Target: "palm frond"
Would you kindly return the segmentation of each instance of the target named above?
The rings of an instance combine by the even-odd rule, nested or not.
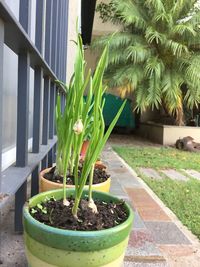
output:
[[[158,59],[155,55],[154,57],[150,57],[147,61],[144,68],[144,72],[145,76],[149,79],[153,77],[155,74],[156,79],[160,79],[163,72],[164,72],[165,68],[164,64],[161,59]]]
[[[110,35],[104,35],[95,39],[92,43],[91,48],[94,49],[103,49],[108,42],[109,42],[109,44],[110,50],[114,48],[117,48],[122,46],[126,46],[134,42],[135,38],[137,38],[137,36],[135,36],[132,34],[128,32],[118,32],[113,35],[109,34]]]
[[[188,82],[194,86],[198,88],[199,88],[200,82],[200,66],[199,62],[200,58],[200,55],[198,55],[190,57],[190,61],[185,69],[184,75],[186,80],[186,84]]]
[[[193,109],[194,107],[198,108],[198,106],[200,103],[200,86],[198,85],[199,86],[194,86],[194,84],[189,82],[187,82],[187,85],[188,89],[184,98],[184,101],[189,109]]]
[[[167,40],[165,44],[166,47],[171,51],[173,55],[177,57],[181,57],[184,54],[189,54],[189,51],[187,46],[176,41],[171,40]]]
[[[176,20],[180,18],[184,18],[187,17],[194,8],[194,6],[197,1],[198,0],[180,0],[176,1],[172,1],[174,2],[172,8],[171,7],[171,12],[173,16],[174,20]]]
[[[155,108],[158,109],[162,102],[161,88],[160,83],[160,78],[159,80],[155,73],[151,79],[149,79],[148,96],[147,95],[148,106],[151,106],[152,110]]]
[[[165,42],[166,38],[167,37],[163,34],[157,31],[151,26],[147,27],[147,28],[145,32],[145,38],[146,38],[148,43],[150,44],[155,41],[157,45],[158,44],[160,44],[158,43],[163,44]]]
[[[121,19],[122,21],[125,25],[129,25],[133,24],[136,28],[141,29],[145,29],[147,25],[147,24],[141,13],[140,14],[139,6],[135,4],[132,0],[125,0],[121,1],[115,0],[113,2],[115,3],[116,1],[116,12]]]
[[[140,45],[142,44],[135,44],[137,45],[130,46],[126,49],[127,57],[127,59],[131,59],[132,60],[134,64],[143,62],[148,59],[151,56],[152,50],[148,48],[150,47],[145,46],[147,47]]]
[[[144,5],[150,9],[152,9],[157,13],[155,14],[160,13],[165,13],[165,8],[162,0],[145,0],[144,3]]]
[[[181,36],[192,37],[197,35],[197,32],[195,31],[193,26],[189,24],[185,23],[186,24],[178,24],[174,26],[171,32],[171,33],[177,35],[175,34],[179,34]]]
[[[149,106],[148,103],[149,105],[148,98],[149,93],[148,90],[148,81],[146,80],[144,80],[143,83],[138,86],[135,91],[135,110],[138,111],[145,112],[146,110]]]
[[[175,74],[173,70],[168,70],[165,74],[162,80],[162,91],[163,97],[169,113],[171,114],[175,114],[176,110],[182,105],[182,94],[181,87],[184,82],[184,81],[183,77],[182,77],[176,73]]]

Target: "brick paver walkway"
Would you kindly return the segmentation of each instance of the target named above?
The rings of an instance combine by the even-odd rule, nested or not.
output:
[[[179,267],[200,267],[200,245],[198,240],[187,230],[185,228],[172,212],[167,209],[164,205],[137,175],[108,145],[101,157],[105,160],[112,178],[111,193],[115,194],[130,202],[135,212],[135,218],[132,232],[130,236],[129,246],[126,252],[124,267],[133,267],[137,266],[146,267],[166,266]],[[150,175],[155,174],[155,179],[160,179],[160,174],[149,169],[147,169]]]

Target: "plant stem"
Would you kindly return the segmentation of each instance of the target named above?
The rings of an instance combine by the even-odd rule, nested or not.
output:
[[[92,188],[93,182],[94,170],[95,164],[93,164],[91,170],[89,178],[89,196],[88,207],[92,209],[93,213],[98,213],[97,207],[94,202],[94,200],[92,198]]]
[[[94,170],[94,165],[93,163],[91,170],[89,178],[89,203],[92,199],[92,186],[93,182]]]
[[[80,198],[76,197],[75,200],[75,201],[74,205],[72,209],[72,213],[75,218],[78,218],[77,214],[80,201]]]
[[[70,167],[70,175],[74,174],[73,173],[74,167],[74,152],[72,152],[72,157]]]
[[[75,134],[72,142],[73,146],[72,146],[71,161],[70,172],[72,173],[70,173],[72,176],[74,172],[75,162],[76,157],[77,153],[77,135]]]

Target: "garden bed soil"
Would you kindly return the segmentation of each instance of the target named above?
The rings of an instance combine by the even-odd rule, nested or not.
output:
[[[69,198],[70,205],[68,206],[63,205],[63,200],[56,200],[53,198],[45,202],[34,207],[30,208],[30,212],[33,217],[40,222],[50,226],[62,229],[71,230],[88,231],[108,229],[118,225],[124,222],[128,217],[128,215],[124,205],[124,201],[122,200],[118,203],[107,203],[103,201],[98,200],[94,201],[97,207],[98,213],[93,213],[92,209],[88,207],[88,200],[82,199],[79,206],[78,215],[78,220],[72,214],[72,208],[74,204],[74,198]]]
[[[104,182],[111,176],[104,170],[106,169],[102,169],[98,167],[94,169],[93,184],[99,184]],[[52,182],[58,183],[61,184],[63,183],[63,177],[55,174],[55,168],[57,167],[52,167],[49,172],[44,174],[44,178]],[[74,176],[72,175],[67,175],[66,184],[69,185],[74,185]],[[79,178],[81,174],[81,171],[82,167],[80,165],[79,170]],[[86,184],[87,186],[89,183],[89,175]]]

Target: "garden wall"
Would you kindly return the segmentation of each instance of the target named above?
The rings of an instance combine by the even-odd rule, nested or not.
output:
[[[164,145],[174,145],[177,139],[189,136],[193,137],[195,141],[200,143],[200,127],[179,126],[164,125],[151,122],[147,122],[145,123],[141,123],[138,131],[140,135],[157,143]]]

